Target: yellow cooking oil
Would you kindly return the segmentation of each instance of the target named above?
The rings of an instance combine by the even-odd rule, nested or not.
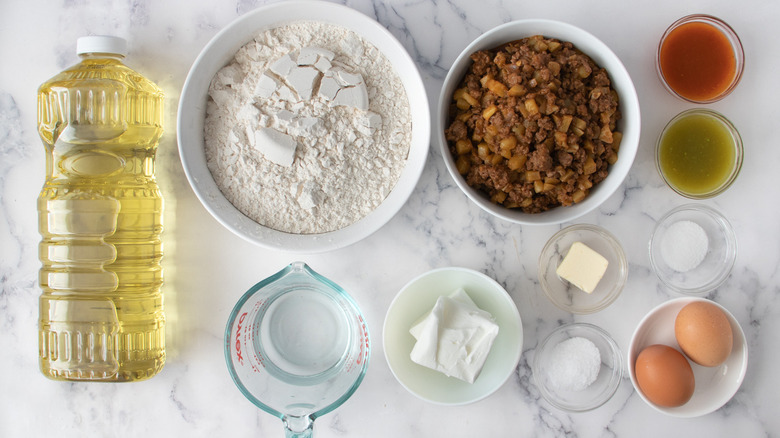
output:
[[[163,308],[161,259],[163,254],[161,239],[163,200],[154,175],[157,144],[163,132],[163,92],[158,86],[123,64],[126,42],[116,37],[93,36],[80,38],[76,47],[81,61],[41,85],[38,91],[38,128],[46,153],[46,178],[38,199],[41,268],[39,278],[41,289],[39,331],[40,368],[45,376],[57,380],[94,381],[132,381],[146,379],[158,373],[165,363],[165,318]]]

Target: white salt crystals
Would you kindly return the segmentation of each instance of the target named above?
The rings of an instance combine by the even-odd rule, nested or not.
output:
[[[690,271],[697,267],[705,258],[709,248],[709,240],[705,230],[701,226],[694,222],[686,220],[682,220],[671,224],[665,233],[660,247],[663,260],[674,270],[682,273]]]
[[[600,351],[591,340],[581,337],[572,337],[561,342],[553,348],[549,362],[548,377],[550,381],[556,388],[567,391],[582,391],[596,381],[601,367]]]

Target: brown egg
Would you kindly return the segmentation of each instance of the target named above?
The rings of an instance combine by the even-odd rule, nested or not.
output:
[[[647,347],[640,352],[635,363],[635,374],[638,385],[645,397],[655,404],[664,407],[675,407],[680,406],[688,402],[694,393],[695,383],[692,369],[686,358],[677,349],[664,345],[656,344]]]
[[[683,307],[678,314],[675,320],[675,335],[678,343],[683,352],[694,362],[702,366],[711,367],[720,365],[727,359],[731,352],[733,344],[732,328],[726,315],[718,306],[709,302],[701,301],[695,301]]]

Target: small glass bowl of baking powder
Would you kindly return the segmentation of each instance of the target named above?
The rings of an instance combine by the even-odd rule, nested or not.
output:
[[[598,408],[608,401],[616,392],[622,379],[623,373],[622,353],[618,345],[606,331],[599,327],[588,323],[573,323],[558,327],[539,344],[534,355],[532,369],[534,382],[545,400],[557,408],[572,412],[585,412]]]
[[[652,234],[649,245],[650,261],[653,269],[660,281],[671,290],[686,295],[702,295],[720,286],[729,276],[735,262],[737,250],[736,238],[730,222],[720,213],[711,207],[699,204],[685,204],[672,209],[659,220]]]

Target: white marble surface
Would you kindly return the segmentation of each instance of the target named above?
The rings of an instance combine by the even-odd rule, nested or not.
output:
[[[641,101],[643,129],[639,153],[626,183],[599,209],[578,221],[606,226],[623,243],[631,268],[624,294],[610,307],[594,316],[574,317],[552,307],[540,290],[535,266],[543,244],[560,227],[523,227],[496,220],[472,205],[453,183],[435,146],[417,189],[400,213],[378,232],[356,245],[326,254],[302,257],[257,248],[226,231],[201,206],[186,182],[176,149],[175,110],[188,68],[206,42],[226,24],[264,1],[188,1],[8,0],[0,8],[0,292],[0,437],[162,436],[231,437],[283,436],[280,421],[252,406],[231,383],[222,353],[223,332],[231,306],[248,287],[299,258],[350,291],[363,308],[374,341],[371,362],[365,381],[348,403],[316,421],[316,437],[536,436],[780,436],[778,360],[780,343],[780,228],[776,220],[780,153],[776,139],[780,28],[780,3],[764,1],[663,1],[628,4],[620,0],[578,1],[451,0],[447,1],[347,1],[347,5],[375,18],[399,39],[419,66],[433,108],[446,71],[460,50],[482,32],[506,21],[531,17],[563,20],[586,29],[605,41],[621,57],[634,80]],[[36,88],[41,82],[76,61],[75,40],[84,34],[113,33],[131,40],[128,63],[161,85],[167,94],[167,129],[158,154],[158,176],[166,198],[166,295],[169,359],[163,371],[149,381],[131,384],[64,383],[47,380],[38,370],[37,345],[37,255],[36,198],[43,182],[44,153],[36,132]],[[708,296],[731,310],[746,331],[751,360],[743,385],[731,401],[713,414],[693,419],[668,418],[645,405],[625,377],[616,395],[600,409],[578,415],[560,411],[543,401],[531,378],[530,364],[539,341],[560,324],[573,320],[593,322],[610,332],[624,351],[636,323],[651,308],[675,295],[662,288],[650,270],[646,246],[655,221],[668,210],[687,201],[664,186],[653,165],[652,150],[659,131],[673,115],[691,106],[675,99],[662,88],[654,73],[653,56],[657,41],[668,24],[685,14],[701,12],[722,17],[736,29],[743,41],[747,62],[743,80],[733,95],[711,107],[730,117],[742,134],[746,151],[742,174],[728,192],[704,203],[722,211],[734,224],[740,248],[733,274],[724,285]],[[405,391],[391,375],[382,352],[381,331],[386,309],[397,291],[410,279],[429,269],[452,265],[478,269],[499,281],[510,292],[524,320],[524,350],[517,372],[491,397],[466,407],[444,407],[425,403]]]

